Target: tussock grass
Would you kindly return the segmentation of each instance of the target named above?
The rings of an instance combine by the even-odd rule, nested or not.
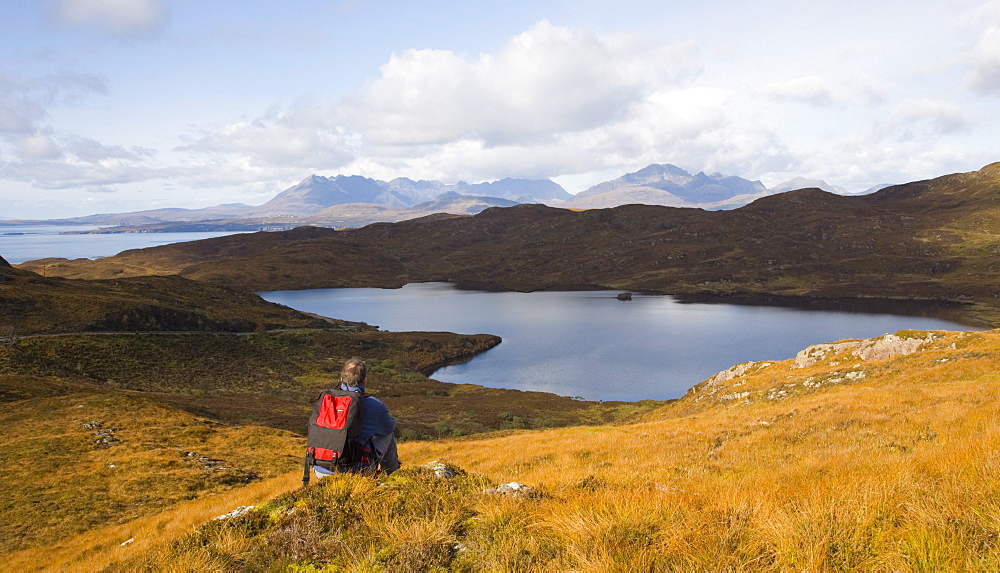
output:
[[[405,439],[462,435],[506,428],[599,423],[651,409],[659,403],[640,404],[583,402],[547,394],[451,385],[428,379],[421,371],[442,362],[482,351],[496,342],[494,336],[439,333],[388,333],[368,331],[297,330],[246,335],[212,333],[75,335],[31,338],[0,346],[0,422],[6,430],[0,438],[0,553],[45,549],[92,532],[145,519],[185,502],[240,488],[300,467],[304,448],[304,432],[314,395],[329,385],[346,356],[362,355],[372,363],[371,389],[390,406]],[[424,546],[414,541],[399,547],[397,554],[426,553],[431,561],[440,558],[441,518],[436,514],[420,525],[396,524],[400,538],[440,540]],[[237,535],[217,543],[230,548],[208,554],[192,548],[206,567],[226,567],[223,555],[234,553],[242,538]],[[67,546],[66,552],[104,554],[115,545],[82,542]]]
[[[917,352],[849,363],[867,376],[842,379],[848,353],[830,353],[812,365],[797,367],[793,360],[762,366],[720,383],[723,390],[703,385],[678,402],[648,414],[644,421],[626,425],[519,431],[484,439],[402,444],[407,469],[379,482],[347,475],[281,497],[259,511],[227,525],[275,554],[260,558],[261,549],[222,550],[226,545],[245,546],[230,539],[204,540],[220,526],[208,526],[187,541],[124,564],[123,568],[182,562],[185,545],[202,538],[205,550],[230,560],[224,568],[297,568],[301,570],[604,571],[798,570],[815,571],[852,570],[895,571],[990,570],[1000,568],[1000,405],[995,371],[1000,361],[1000,331],[974,334],[911,333],[926,340]],[[469,471],[449,481],[414,465],[436,458]],[[538,496],[505,496],[485,492],[492,485],[516,480],[531,486]],[[290,553],[291,539],[308,539],[309,555]],[[736,388],[750,393],[738,400],[711,400]],[[823,375],[836,382],[813,385]]]
[[[91,393],[29,399],[5,404],[0,419],[4,431],[0,441],[0,480],[4,492],[0,499],[0,537],[4,553],[32,547],[45,547],[90,530],[128,522],[166,510],[180,502],[225,492],[288,472],[300,464],[304,440],[288,432],[252,426],[232,427],[164,408],[142,398],[114,393]]]
[[[62,538],[43,546],[4,555],[1,569],[12,571],[100,571],[117,561],[138,555],[189,534],[193,530],[241,505],[257,505],[295,487],[299,483],[300,473],[292,472],[237,489],[180,502],[163,512],[117,524],[97,528],[78,535]],[[218,555],[185,553],[189,560],[162,564],[160,571],[200,571],[223,570],[226,561],[221,555],[238,552],[247,545],[246,535],[231,534],[218,537],[219,547]]]

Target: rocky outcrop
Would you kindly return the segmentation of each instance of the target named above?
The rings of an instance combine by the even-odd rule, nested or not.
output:
[[[881,362],[918,352],[933,342],[939,342],[946,334],[938,332],[902,331],[875,338],[860,340],[850,340],[812,345],[799,352],[794,359],[782,362],[750,362],[739,364],[718,373],[690,389],[683,399],[693,404],[730,406],[764,401],[773,402],[843,384],[857,383],[871,378],[875,362]],[[815,368],[813,372],[788,375],[788,370]]]
[[[925,344],[934,340],[935,336],[931,334],[916,338],[902,337],[896,334],[889,334],[876,338],[815,345],[808,347],[797,354],[794,363],[794,368],[804,368],[812,366],[829,357],[849,351],[852,357],[865,361],[877,361],[910,354],[917,351]]]
[[[540,490],[519,482],[509,482],[483,490],[484,494],[488,495],[507,496],[520,498],[533,499],[544,497],[544,494]],[[466,475],[466,472],[459,467],[438,461],[433,461],[417,467],[418,471],[428,471],[433,473],[437,478],[450,480],[460,476]]]
[[[772,364],[769,362],[747,362],[732,367],[717,374],[703,382],[703,387],[708,387],[715,386],[733,379],[744,376],[752,371],[760,370]]]

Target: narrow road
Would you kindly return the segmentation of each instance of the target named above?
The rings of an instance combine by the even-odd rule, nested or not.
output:
[[[81,331],[77,332],[27,334],[20,334],[0,336],[0,343],[8,343],[30,338],[85,336],[97,335],[101,336],[122,335],[194,335],[217,334],[227,334],[237,336],[247,336],[259,333],[251,331],[240,332],[218,331]],[[309,327],[275,329],[267,330],[264,334],[294,331],[321,330],[328,331],[343,331],[347,332],[358,331],[357,327],[345,326],[321,328]]]

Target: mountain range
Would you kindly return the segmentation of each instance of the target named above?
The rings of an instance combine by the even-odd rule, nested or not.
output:
[[[717,209],[735,208],[767,195],[799,188],[814,187],[837,193],[844,191],[818,180],[794,179],[769,189],[760,182],[717,173],[710,175],[700,172],[694,175],[672,164],[652,164],[640,170],[594,186],[574,196],[551,180],[505,178],[497,181],[472,184],[461,182],[454,184],[404,178],[382,181],[355,175],[328,177],[313,174],[261,205],[228,204],[200,209],[169,208],[127,213],[101,214],[45,222],[113,226],[95,232],[118,232],[284,230],[303,225],[335,227],[359,227],[375,222],[393,222],[422,217],[436,213],[474,214],[488,208],[530,203],[577,209],[609,208],[629,204],[640,204]]]
[[[727,207],[743,205],[755,199],[769,194],[768,189],[759,181],[752,181],[738,177],[719,174],[707,175],[702,172],[692,175],[679,167],[669,164],[654,164],[635,172],[594,186],[578,194],[566,202],[566,206],[581,208],[609,208],[627,204],[644,204],[683,207]]]
[[[533,180],[508,178],[490,183],[469,184],[464,182],[456,184],[446,184],[436,181],[414,181],[403,177],[384,182],[359,176],[338,176],[330,178],[317,175],[310,175],[300,183],[282,192],[265,204],[248,210],[244,216],[249,217],[272,216],[303,216],[316,215],[325,210],[338,205],[365,203],[397,208],[408,208],[435,201],[441,206],[447,203],[441,200],[465,196],[507,199],[510,204],[551,200],[565,200],[573,197],[559,185],[549,180]]]

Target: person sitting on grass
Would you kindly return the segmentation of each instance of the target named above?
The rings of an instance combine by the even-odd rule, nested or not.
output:
[[[357,441],[362,452],[368,452],[364,459],[354,464],[350,471],[357,473],[372,474],[379,470],[389,474],[400,468],[395,437],[395,419],[391,416],[387,407],[383,402],[372,396],[364,395],[362,405],[362,414],[361,429]],[[340,389],[347,391],[364,393],[367,379],[367,364],[359,358],[351,358],[345,362],[340,373]],[[318,479],[331,475],[336,472],[315,464],[312,468]]]

